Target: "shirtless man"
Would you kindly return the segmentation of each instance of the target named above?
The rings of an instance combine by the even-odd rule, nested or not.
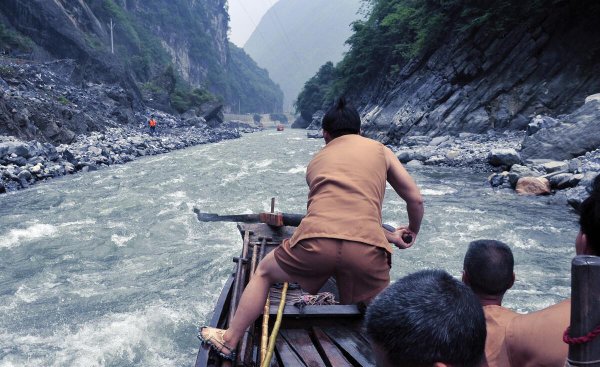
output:
[[[535,366],[556,367],[564,367],[568,354],[568,345],[563,342],[562,337],[566,329],[570,324],[570,315],[571,309],[570,298],[545,309],[516,317],[507,325],[506,344],[511,367],[531,367]],[[575,242],[576,255],[591,255],[600,256],[600,174],[594,181],[592,194],[580,205],[580,229]]]
[[[486,363],[481,366],[498,367],[509,366],[508,357],[505,344],[505,338],[506,328],[509,322],[519,314],[502,306],[502,302],[505,292],[513,286],[515,280],[513,255],[509,246],[502,242],[493,240],[478,240],[470,243],[464,259],[463,274],[462,279],[464,283],[471,287],[482,305],[486,321],[487,336],[485,346]]]
[[[479,367],[484,357],[484,348],[486,336],[486,326],[482,309],[477,298],[469,288],[443,270],[424,270],[409,275],[397,281],[378,295],[368,307],[365,321],[367,334],[370,339],[378,366],[383,367],[401,366],[406,367]]]
[[[255,274],[244,291],[235,315],[227,331],[203,326],[200,330],[199,337],[228,360],[235,357],[234,349],[247,328],[261,314],[270,286],[279,282],[297,282],[308,292],[317,293],[331,275],[336,278],[342,304],[368,302],[389,284],[390,257],[392,250],[391,243],[402,249],[413,246],[419,231],[424,210],[420,192],[414,181],[391,150],[378,142],[359,135],[361,122],[357,111],[340,98],[327,112],[322,121],[323,135],[326,146],[315,155],[308,166],[306,177],[309,188],[307,213],[292,237],[266,256],[259,264]],[[408,226],[399,227],[393,232],[383,231],[381,210],[387,181],[406,203],[409,221]],[[403,235],[410,235],[411,240],[406,243],[403,239]]]

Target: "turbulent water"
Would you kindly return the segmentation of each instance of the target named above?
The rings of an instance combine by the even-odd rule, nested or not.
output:
[[[248,135],[238,140],[200,146],[152,157],[94,172],[61,178],[18,192],[0,195],[0,366],[191,366],[198,346],[196,327],[210,318],[212,307],[233,265],[231,258],[240,254],[241,242],[234,223],[198,223],[192,210],[195,205],[203,211],[232,214],[268,210],[271,196],[277,198],[277,211],[304,212],[306,201],[305,166],[323,144],[322,140],[307,140],[303,131],[270,132]],[[487,183],[485,175],[454,169],[424,167],[410,170],[421,189],[426,201],[426,213],[417,243],[413,248],[393,254],[393,279],[422,268],[443,268],[459,278],[466,245],[473,239],[492,238],[510,243],[515,254],[517,282],[505,298],[505,304],[521,312],[539,309],[570,296],[570,260],[574,254],[574,241],[577,231],[577,217],[566,206],[548,203],[548,199],[516,197],[512,191],[493,191]],[[406,220],[404,204],[388,185],[383,221],[393,224],[404,224]]]

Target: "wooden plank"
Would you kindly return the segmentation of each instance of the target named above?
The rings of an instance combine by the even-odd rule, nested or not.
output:
[[[286,305],[284,309],[284,315],[288,316],[307,317],[322,317],[320,316],[337,317],[362,316],[356,305],[338,305],[316,306],[305,306],[302,310],[295,306],[291,305]],[[269,311],[271,315],[277,314],[278,305],[271,306]]]
[[[317,327],[313,327],[312,331],[315,338],[315,345],[321,352],[326,358],[325,362],[328,366],[335,367],[352,367],[352,365],[346,358],[343,354],[335,345],[327,335],[321,329]]]
[[[302,359],[307,366],[312,367],[320,367],[326,365],[313,343],[308,332],[303,329],[288,329],[280,331],[280,336],[284,338]]]
[[[306,365],[301,359],[294,351],[285,339],[279,336],[276,341],[276,351],[283,366],[293,366],[306,367]]]
[[[329,327],[322,329],[338,347],[349,356],[360,366],[375,366],[375,360],[372,354],[372,349],[368,342],[355,330],[344,326],[337,327]]]

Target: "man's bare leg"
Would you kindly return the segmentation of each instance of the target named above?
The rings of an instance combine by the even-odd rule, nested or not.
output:
[[[254,275],[244,290],[234,317],[231,323],[223,336],[223,338],[228,346],[235,347],[247,329],[263,311],[269,289],[272,284],[280,282],[290,281],[290,277],[279,265],[275,260],[273,252],[269,252],[259,264]]]

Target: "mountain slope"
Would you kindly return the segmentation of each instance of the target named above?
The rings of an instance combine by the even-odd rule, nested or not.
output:
[[[229,43],[227,38],[228,18],[225,0],[205,0],[199,1],[177,0],[34,0],[28,1],[4,0],[0,9],[0,50],[11,55],[39,61],[68,58],[76,60],[76,69],[73,76],[76,82],[88,81],[112,83],[119,83],[132,95],[135,102],[144,101],[158,108],[167,109],[172,108],[168,95],[185,99],[194,94],[209,92],[220,97],[224,102],[238,105],[238,99],[231,84]],[[279,103],[277,97],[264,94],[254,100],[253,110],[262,110]],[[114,54],[111,53],[110,30],[108,24],[112,20],[114,24]],[[251,69],[258,74],[247,75],[253,80],[260,79],[263,74],[255,69]],[[251,80],[241,80],[236,83],[251,83]],[[164,79],[173,81],[164,85]]]
[[[358,12],[362,0],[280,0],[264,15],[256,29],[244,46],[244,50],[256,61],[258,65],[267,69],[272,79],[281,86],[284,93],[284,109],[289,110],[306,80],[310,78],[319,68],[322,64],[328,61],[336,62],[341,60],[343,54],[347,49],[344,43],[351,33],[350,23],[359,18]]]
[[[372,9],[369,18],[355,26],[355,32],[350,39],[351,49],[334,70],[335,81],[311,89],[327,92],[320,95],[346,94],[363,110],[365,133],[387,143],[400,144],[406,135],[455,135],[461,132],[483,133],[489,130],[524,129],[532,117],[538,114],[558,115],[571,112],[581,105],[585,97],[600,90],[600,30],[596,25],[600,16],[600,4],[591,0],[570,1],[542,0],[523,2],[515,0],[499,0],[486,4],[465,0],[453,0],[445,2],[414,2],[406,0],[371,0]],[[320,106],[327,104],[327,100],[321,100]],[[307,99],[315,93],[307,93]],[[318,103],[311,108],[320,108]]]

